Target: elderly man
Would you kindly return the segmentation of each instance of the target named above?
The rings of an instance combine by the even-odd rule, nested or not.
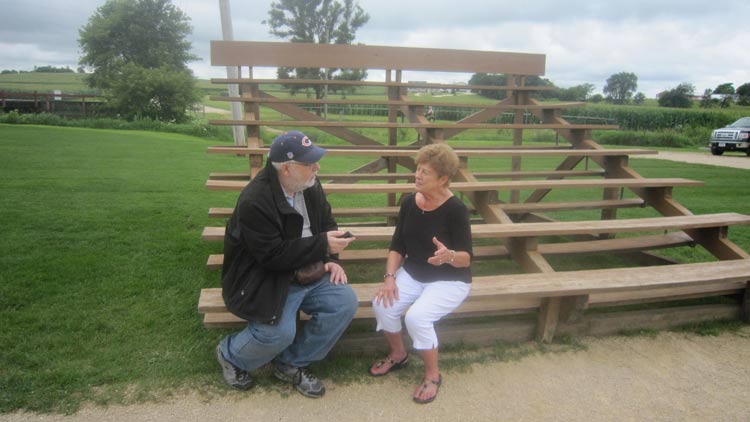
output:
[[[223,338],[215,350],[226,382],[237,389],[249,389],[253,383],[251,372],[272,361],[274,365],[274,375],[282,381],[292,383],[299,392],[308,397],[322,397],[326,391],[322,382],[309,371],[308,365],[325,357],[353,318],[357,305],[356,295],[347,283],[346,273],[336,260],[338,253],[345,249],[354,238],[338,230],[322,188],[316,177],[321,159],[327,150],[314,145],[302,132],[293,131],[278,136],[271,145],[267,164],[243,190],[226,228],[222,277],[223,297],[227,307],[234,314],[249,321],[246,329]],[[296,314],[299,309],[311,317],[297,335]]]

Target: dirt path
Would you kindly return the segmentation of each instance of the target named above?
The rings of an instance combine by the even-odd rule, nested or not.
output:
[[[436,401],[429,405],[418,405],[411,402],[412,381],[404,382],[394,375],[364,383],[338,385],[327,379],[328,393],[323,399],[308,399],[291,391],[287,395],[266,391],[239,392],[208,399],[197,393],[187,393],[161,402],[128,406],[86,407],[71,417],[17,413],[0,417],[1,421],[84,421],[88,422],[175,421],[339,421],[545,421],[750,421],[750,325],[740,331],[713,337],[667,332],[654,337],[626,337],[584,338],[585,350],[531,355],[516,361],[476,365],[466,372],[447,371],[444,375],[444,384]]]
[[[682,162],[697,164],[702,164],[735,168],[744,169],[750,169],[750,157],[736,154],[731,155],[715,156],[707,152],[688,152],[660,151],[658,155],[645,155],[635,157],[640,158],[661,159]]]
[[[288,395],[273,391],[234,392],[219,397],[207,398],[198,392],[181,394],[158,403],[104,407],[86,406],[74,416],[19,414],[0,415],[0,421],[19,422],[42,421],[48,422],[217,421],[374,421],[609,421],[750,421],[750,326],[746,326],[739,332],[712,337],[666,332],[654,337],[582,338],[585,350],[570,352],[531,355],[518,361],[476,365],[468,372],[446,371],[439,398],[433,403],[425,406],[413,404],[409,398],[417,380],[402,381],[395,375],[365,383],[339,385],[332,380],[325,380],[328,388],[327,396],[318,400],[307,399],[290,390]],[[704,164],[750,169],[750,158],[742,156],[714,156],[704,153],[662,152],[656,156],[645,157]]]

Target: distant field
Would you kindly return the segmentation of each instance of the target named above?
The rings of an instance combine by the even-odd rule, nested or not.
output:
[[[56,90],[62,91],[62,93],[73,94],[83,93],[88,94],[96,94],[97,91],[88,87],[84,81],[85,74],[71,73],[43,73],[31,72],[33,73],[9,74],[0,74],[0,91],[32,92],[36,91],[40,93],[51,93]]]

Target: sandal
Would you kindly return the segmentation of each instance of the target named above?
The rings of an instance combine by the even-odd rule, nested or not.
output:
[[[439,374],[439,378],[436,382],[435,380],[424,379],[423,383],[419,389],[418,394],[421,395],[421,393],[432,385],[435,385],[436,389],[435,388],[435,393],[433,396],[423,399],[421,399],[416,396],[413,397],[414,402],[421,404],[431,403],[436,398],[440,388],[442,381],[442,376]]]
[[[409,358],[408,353],[401,361],[397,362],[392,359],[388,357],[384,359],[375,362],[368,371],[370,375],[376,377],[383,376],[389,373],[394,370],[398,370],[404,368],[408,363]],[[381,373],[374,373],[373,370],[375,368],[380,368],[385,365],[390,365],[385,372]]]

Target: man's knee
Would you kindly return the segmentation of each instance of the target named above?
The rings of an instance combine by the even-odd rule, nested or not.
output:
[[[293,342],[296,334],[295,326],[289,327],[278,325],[262,325],[253,329],[253,336],[258,343],[266,347],[276,347],[280,350],[283,350]]]
[[[350,318],[354,316],[357,310],[358,304],[358,299],[355,292],[349,285],[345,285],[341,292],[340,303],[340,313]]]

